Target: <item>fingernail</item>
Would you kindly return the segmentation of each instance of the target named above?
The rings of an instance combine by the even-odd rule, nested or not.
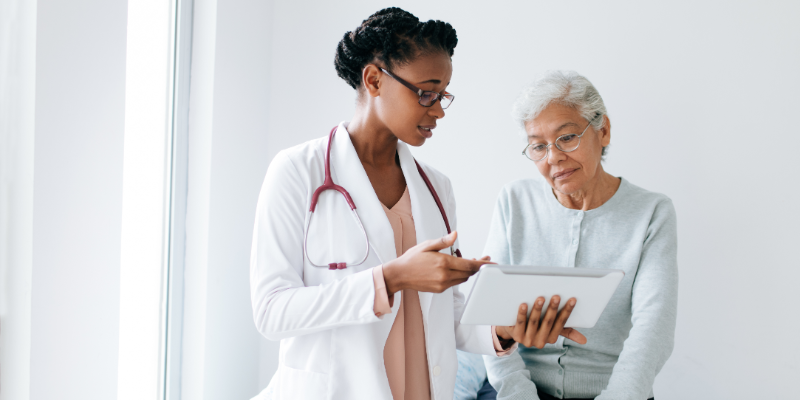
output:
[[[576,304],[576,300],[575,299],[571,299],[573,300],[570,300],[569,304],[570,306],[574,306]]]
[[[537,299],[537,304],[538,306],[542,306],[544,301],[540,299],[538,301]]]

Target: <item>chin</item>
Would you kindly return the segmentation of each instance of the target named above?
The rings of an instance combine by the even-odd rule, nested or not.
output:
[[[554,181],[553,187],[560,192],[566,195],[569,195],[578,191],[582,186],[575,182],[569,181],[563,182]]]
[[[409,135],[408,137],[400,138],[399,139],[405,143],[411,146],[415,147],[419,147],[423,145],[426,141],[427,139],[419,135]]]

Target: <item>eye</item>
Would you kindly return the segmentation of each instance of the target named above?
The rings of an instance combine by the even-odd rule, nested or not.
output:
[[[424,91],[420,97],[419,103],[422,105],[427,107],[433,105],[436,101],[438,97],[438,93],[429,91]]]
[[[534,144],[536,145],[531,145],[531,150],[536,152],[545,151],[546,147],[546,145],[542,144]]]
[[[565,144],[569,143],[573,141],[577,138],[577,135],[575,134],[567,134],[569,135],[565,135],[559,138],[560,141]]]

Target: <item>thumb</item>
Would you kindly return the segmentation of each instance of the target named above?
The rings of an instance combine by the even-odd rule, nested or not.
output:
[[[449,234],[438,239],[433,239],[425,242],[422,251],[438,251],[449,247],[453,245],[457,237],[457,233],[458,232],[454,231]]]

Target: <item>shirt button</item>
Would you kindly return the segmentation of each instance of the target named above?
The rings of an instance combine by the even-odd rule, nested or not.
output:
[[[441,368],[439,366],[435,366],[433,369],[433,375],[435,376],[439,376],[441,372]]]
[[[576,238],[574,239],[573,240],[573,244],[577,244],[578,243],[578,239]]]
[[[556,393],[558,394],[556,395],[561,395],[562,393],[561,389],[557,389]]]
[[[559,375],[563,375],[563,370],[559,370],[558,373]]]

